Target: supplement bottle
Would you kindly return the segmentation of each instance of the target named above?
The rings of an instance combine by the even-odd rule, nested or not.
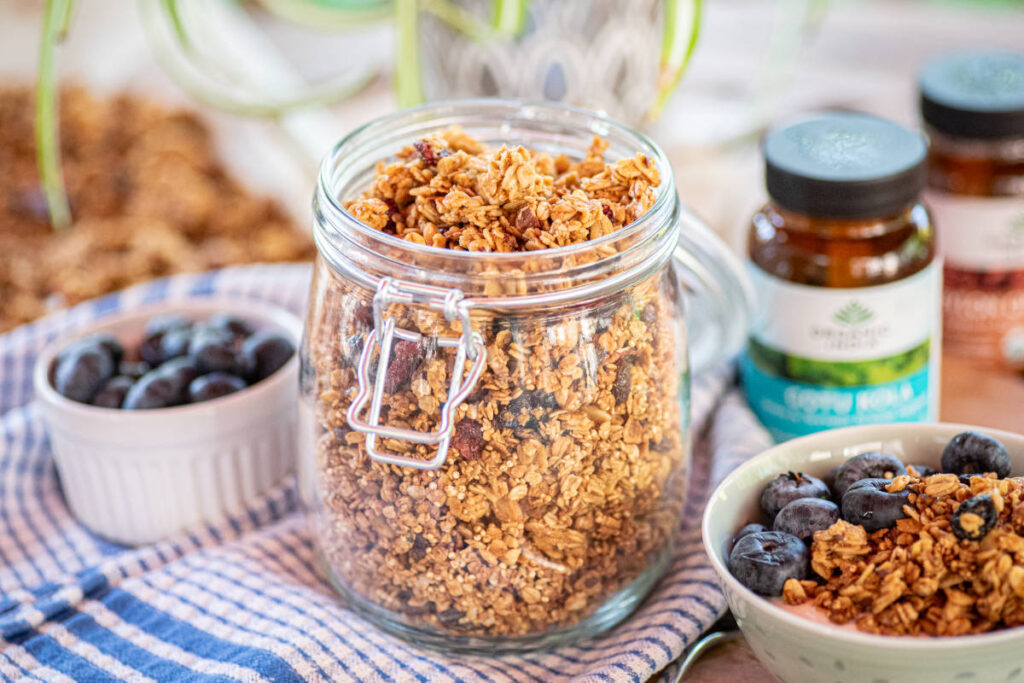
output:
[[[1024,368],[1024,54],[994,53],[956,54],[934,61],[923,70],[919,83],[921,112],[931,141],[928,159],[928,187],[926,202],[934,216],[945,266],[944,333],[947,351],[988,364]]]
[[[766,182],[770,201],[753,217],[748,239],[749,271],[758,300],[748,346],[740,365],[750,406],[778,440],[849,425],[935,420],[937,413],[941,333],[940,316],[940,271],[930,217],[919,199],[925,183],[926,143],[921,135],[884,119],[861,114],[835,113],[811,117],[770,132],[765,140]]]

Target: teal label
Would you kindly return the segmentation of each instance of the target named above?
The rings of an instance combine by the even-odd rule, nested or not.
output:
[[[854,363],[829,363],[783,356],[790,372],[780,374],[761,365],[754,358],[755,352],[749,351],[741,359],[741,372],[751,408],[777,441],[781,441],[828,429],[865,424],[926,421],[930,416],[928,351],[926,342],[922,362],[915,362],[906,357]],[[919,350],[907,353],[920,356]],[[811,383],[816,376],[823,381]],[[815,375],[815,369],[821,370],[823,374]]]

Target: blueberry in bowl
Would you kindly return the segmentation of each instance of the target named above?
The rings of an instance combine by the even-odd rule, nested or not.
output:
[[[1014,680],[1018,676],[1024,632],[1024,582],[1024,435],[961,425],[931,424],[893,424],[856,427],[823,432],[777,445],[736,468],[712,493],[702,519],[704,545],[730,608],[754,653],[778,679],[798,683],[840,680],[850,683]],[[795,498],[768,520],[762,500],[765,491],[792,472],[820,479],[830,495]],[[806,571],[799,557],[806,552]]]
[[[59,352],[51,370],[53,388],[65,398],[102,407],[129,410],[152,410],[216,399],[239,391],[268,378],[285,365],[295,352],[295,344],[289,336],[276,329],[260,329],[240,316],[218,313],[206,320],[192,320],[181,313],[156,315],[146,322],[141,341],[133,345],[125,343],[108,333],[97,333],[77,340]]]
[[[297,419],[298,353],[302,322],[289,311],[263,302],[229,299],[212,299],[155,304],[98,320],[70,340],[61,340],[38,356],[32,381],[68,503],[78,519],[99,535],[116,542],[134,544],[153,542],[186,528],[244,509],[245,505],[281,481],[292,468]],[[261,349],[271,346],[273,353],[244,351],[255,339]]]

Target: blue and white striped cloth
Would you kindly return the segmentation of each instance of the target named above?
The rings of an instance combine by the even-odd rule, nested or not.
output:
[[[316,570],[310,536],[298,507],[293,481],[288,481],[240,515],[149,547],[127,548],[98,539],[74,520],[65,504],[39,413],[32,401],[31,372],[35,356],[47,344],[98,317],[156,300],[228,295],[273,301],[298,312],[304,305],[309,277],[308,266],[247,266],[159,281],[77,306],[0,336],[0,677],[5,680],[262,681],[644,681],[663,673],[683,650],[724,611],[724,602],[702,549],[697,528],[701,501],[711,482],[767,444],[767,437],[732,387],[729,370],[700,377],[693,391],[695,435],[694,496],[671,570],[631,619],[600,638],[554,651],[496,658],[452,656],[412,646],[381,632],[348,610]]]

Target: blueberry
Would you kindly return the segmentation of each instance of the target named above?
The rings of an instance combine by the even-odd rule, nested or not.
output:
[[[72,400],[88,404],[105,382],[114,375],[116,365],[108,347],[98,339],[87,338],[73,344],[60,355],[54,374],[54,388],[62,395]]]
[[[144,361],[132,362],[126,361],[122,361],[118,366],[117,374],[123,376],[129,377],[133,379],[138,379],[152,369],[150,365]]]
[[[976,432],[968,431],[957,435],[948,443],[943,452],[941,462],[942,470],[947,473],[966,474],[994,472],[1000,479],[1009,476],[1011,467],[1009,455],[1005,446],[994,438]]]
[[[268,331],[263,331],[255,334],[245,340],[239,353],[239,365],[250,379],[254,383],[268,377],[280,368],[285,365],[294,353],[294,346],[288,338],[279,333]]]
[[[830,490],[820,479],[801,473],[788,472],[783,474],[779,474],[768,482],[762,491],[760,500],[761,508],[767,520],[772,521],[780,510],[791,501],[802,498],[830,498]]]
[[[833,501],[816,498],[805,498],[795,500],[786,505],[776,516],[773,527],[774,531],[789,533],[806,542],[812,541],[814,532],[830,528],[839,518],[840,512],[838,507]]]
[[[749,534],[763,532],[768,530],[764,525],[757,523],[750,523],[741,528],[732,538],[731,542],[731,546],[734,546],[739,539]]]
[[[163,336],[172,331],[187,330],[191,329],[192,323],[186,318],[177,314],[167,314],[152,318],[146,325],[144,336],[140,346],[140,354],[143,360],[153,366],[158,365],[168,359],[163,356],[162,342]]]
[[[975,478],[985,478],[985,475],[979,474],[959,474],[958,477],[959,482],[964,485],[970,487],[971,485],[971,480]]]
[[[164,333],[170,330],[175,329],[188,328],[192,326],[192,322],[183,315],[171,313],[155,316],[148,321],[145,330],[146,337]]]
[[[99,407],[112,408],[117,409],[122,407],[125,398],[128,392],[135,383],[135,379],[127,376],[119,375],[113,377],[105,383],[92,399],[92,404]]]
[[[935,468],[925,465],[913,464],[915,465],[911,465],[918,473],[922,479],[936,474]]]
[[[893,456],[877,452],[870,452],[854,456],[842,464],[836,474],[833,489],[838,499],[842,499],[846,491],[854,482],[865,479],[881,478],[888,479],[900,475],[906,474],[906,469],[902,462]]]
[[[157,369],[146,374],[133,385],[124,399],[123,408],[127,410],[159,409],[175,405],[179,402],[181,391],[180,382]]]
[[[115,365],[120,363],[124,356],[124,350],[122,345],[113,335],[102,333],[89,338],[90,340],[106,349],[110,355]]]
[[[199,374],[198,366],[192,358],[180,357],[169,361],[148,373],[138,380],[125,397],[123,408],[129,410],[162,408],[182,404],[187,397],[187,387]]]
[[[232,334],[224,330],[207,327],[202,327],[196,331],[192,337],[188,352],[195,359],[198,364],[201,374],[218,371],[223,372],[235,373],[237,368],[234,338]]]
[[[231,314],[219,313],[211,317],[207,323],[207,326],[212,328],[226,331],[236,338],[247,338],[253,334],[254,330],[250,323],[239,317]]]
[[[803,579],[809,574],[809,551],[806,545],[797,537],[787,533],[775,531],[764,531],[749,534],[739,539],[729,556],[728,563],[730,571],[743,585],[762,595],[777,596],[781,594],[784,583],[790,578]]]
[[[191,328],[177,328],[169,330],[162,335],[159,341],[159,348],[160,362],[162,363],[172,359],[188,355],[193,334]]]
[[[853,524],[862,525],[868,533],[894,526],[896,521],[907,516],[902,507],[907,504],[910,491],[907,487],[898,492],[890,493],[885,489],[892,481],[882,478],[860,479],[849,486],[842,498],[841,507],[843,519]]]
[[[211,400],[245,389],[247,385],[244,380],[234,375],[221,372],[215,372],[204,375],[193,380],[188,387],[188,401],[194,403]]]
[[[975,541],[982,540],[997,522],[997,509],[990,493],[984,493],[963,501],[951,517],[950,523],[953,533],[960,539]]]
[[[173,359],[161,365],[157,370],[159,372],[173,380],[179,386],[179,393],[176,403],[184,402],[187,398],[187,389],[191,382],[201,375],[201,371],[195,359],[186,356]]]

